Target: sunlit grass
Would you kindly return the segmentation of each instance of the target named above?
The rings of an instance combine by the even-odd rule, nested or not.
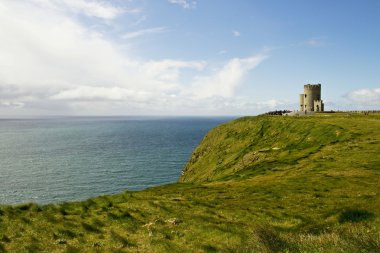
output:
[[[335,115],[320,114],[312,117],[282,117],[268,116],[243,118],[226,124],[211,131],[195,151],[180,183],[156,187],[137,192],[126,192],[111,196],[102,196],[85,201],[45,205],[27,204],[0,207],[0,252],[81,252],[85,251],[96,252],[380,252],[380,116],[368,116],[339,114]]]

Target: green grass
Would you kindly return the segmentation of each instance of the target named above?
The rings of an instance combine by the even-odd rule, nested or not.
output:
[[[85,201],[46,205],[26,204],[11,206],[0,206],[0,252],[222,252],[380,252],[380,115],[318,114],[310,117],[296,117],[262,116],[241,118],[218,127],[209,132],[194,152],[178,183],[152,188],[137,192],[126,192],[111,196],[101,196]]]

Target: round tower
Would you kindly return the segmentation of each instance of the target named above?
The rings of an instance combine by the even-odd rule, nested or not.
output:
[[[317,101],[321,100],[321,84],[306,84],[308,85],[304,85],[304,111],[314,111],[314,101],[319,100]]]
[[[304,94],[300,94],[299,96],[300,100],[300,110],[301,112],[304,111]]]

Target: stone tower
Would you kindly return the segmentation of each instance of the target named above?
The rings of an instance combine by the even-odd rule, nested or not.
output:
[[[322,100],[321,99],[321,84],[306,84],[308,85],[304,85],[304,94],[300,94],[300,111],[304,112],[317,111],[324,111],[324,104]]]

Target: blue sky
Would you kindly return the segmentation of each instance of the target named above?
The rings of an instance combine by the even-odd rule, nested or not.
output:
[[[345,0],[327,1],[275,0],[265,1],[243,0],[230,1],[224,0],[112,0],[1,0],[0,8],[0,114],[7,116],[18,115],[253,115],[275,109],[298,109],[298,94],[303,92],[303,85],[309,83],[322,83],[322,94],[327,110],[348,109],[380,109],[380,35],[379,31],[380,19],[380,0],[354,1]]]

